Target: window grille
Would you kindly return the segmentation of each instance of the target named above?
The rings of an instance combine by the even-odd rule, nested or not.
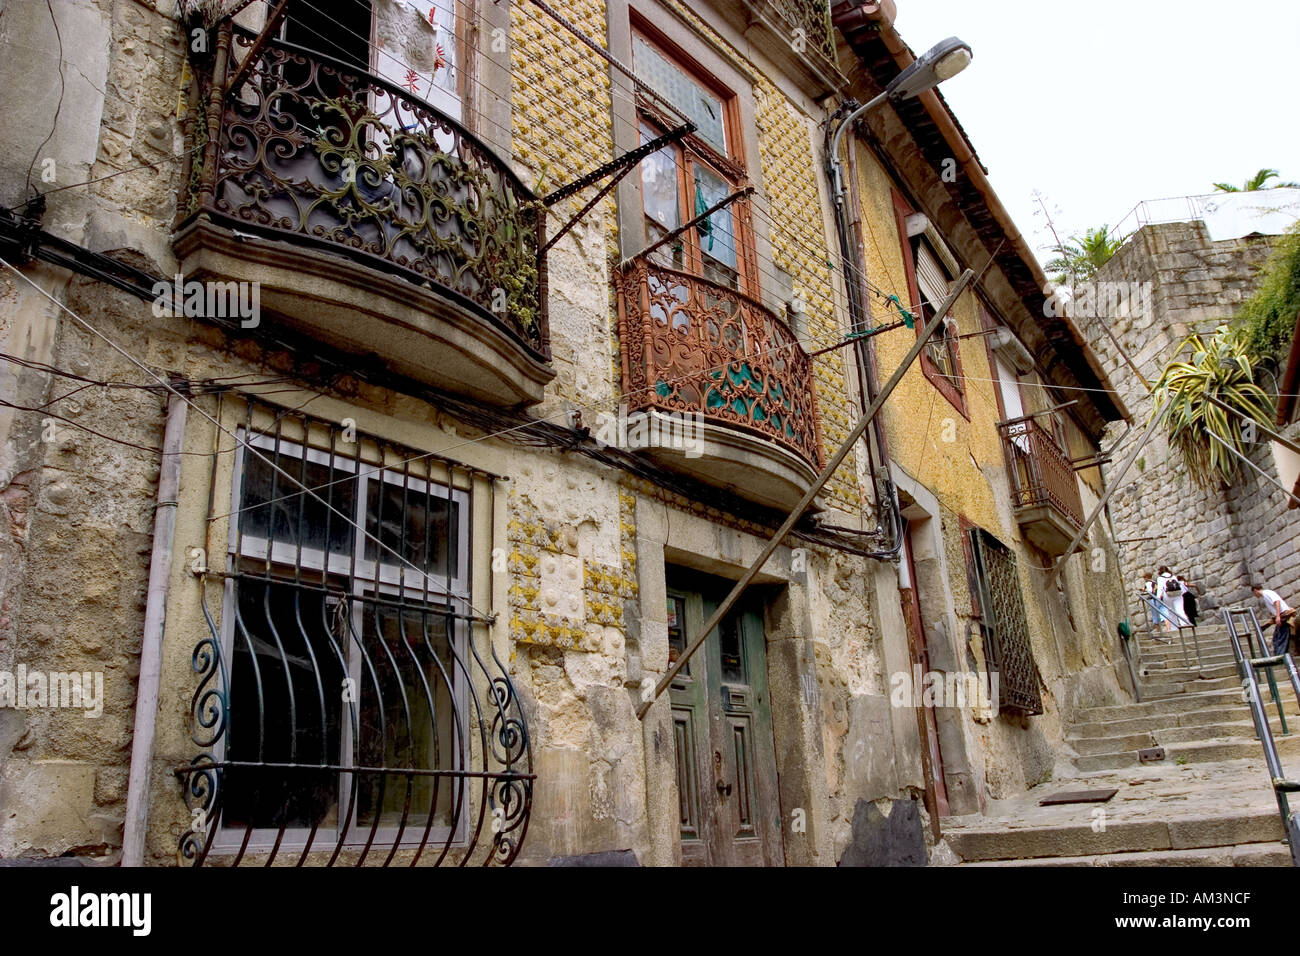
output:
[[[1038,672],[1030,644],[1028,628],[1014,553],[983,529],[973,528],[968,531],[985,643],[986,666],[997,670],[999,677],[999,706],[1001,710],[1026,715],[1043,714]]]
[[[283,412],[249,401],[235,448],[226,568],[206,575],[220,582],[220,614],[203,588],[203,613],[210,633],[193,651],[192,666],[199,676],[191,707],[192,736],[203,752],[181,772],[193,826],[181,837],[180,858],[195,864],[238,865],[241,861],[374,865],[454,862],[512,863],[526,834],[534,778],[527,724],[506,670],[489,642],[487,618],[472,606],[475,497],[491,494],[494,476],[294,412]]]

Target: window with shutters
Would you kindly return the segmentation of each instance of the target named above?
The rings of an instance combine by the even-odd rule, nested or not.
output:
[[[925,235],[909,236],[906,221],[914,211],[902,197],[895,193],[894,200],[911,302],[915,307],[917,318],[916,328],[918,336],[929,322],[947,320],[944,327],[931,338],[921,357],[921,366],[924,374],[964,417],[969,418],[967,409],[959,347],[959,329],[955,318],[949,313],[943,316],[937,315],[937,309],[948,295],[953,277]]]

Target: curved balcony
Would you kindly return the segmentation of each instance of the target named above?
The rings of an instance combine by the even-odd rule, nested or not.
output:
[[[420,98],[378,77],[313,51],[272,40],[256,51],[253,33],[226,25],[219,36],[210,71],[202,77],[206,110],[199,133],[202,150],[192,165],[186,206],[174,242],[186,279],[259,282],[262,309],[306,333],[350,352],[375,354],[401,375],[502,406],[538,402],[552,377],[545,299],[544,208],[507,165],[471,133]],[[234,95],[221,96],[242,61],[256,57],[246,80]]]
[[[675,436],[684,429],[701,432],[702,441],[685,448],[680,440],[654,443],[645,451],[700,479],[766,505],[781,508],[792,506],[806,491],[824,463],[810,359],[789,327],[763,304],[726,286],[640,259],[614,275],[618,292],[624,399],[630,414],[642,412],[663,422],[657,434]]]

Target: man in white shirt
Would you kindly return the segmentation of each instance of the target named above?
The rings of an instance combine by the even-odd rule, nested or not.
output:
[[[1272,653],[1277,656],[1288,651],[1291,634],[1291,617],[1294,610],[1274,591],[1266,588],[1261,584],[1252,584],[1251,591],[1266,604],[1274,623],[1274,630],[1272,646]]]

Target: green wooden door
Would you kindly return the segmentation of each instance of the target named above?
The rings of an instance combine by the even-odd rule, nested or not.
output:
[[[682,856],[684,865],[746,866],[783,865],[784,861],[761,606],[743,599],[724,619],[670,687],[676,754]],[[674,661],[726,594],[721,586],[697,590],[669,586],[668,598],[670,657]],[[698,589],[702,575],[691,575],[690,583]]]

